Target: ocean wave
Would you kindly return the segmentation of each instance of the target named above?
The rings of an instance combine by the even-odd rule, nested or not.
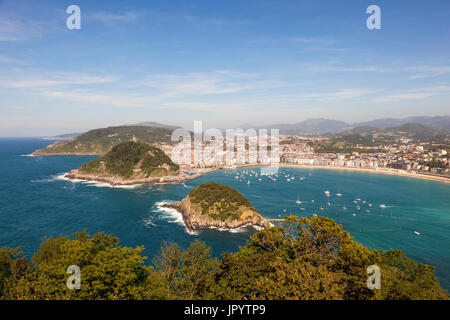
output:
[[[165,200],[167,201],[156,202],[155,205],[157,209],[156,211],[161,213],[168,218],[172,218],[173,219],[168,222],[175,223],[185,226],[182,216],[182,214],[176,210],[172,208],[163,207],[164,204],[171,204],[175,203],[175,201]]]
[[[163,217],[171,219],[167,222],[178,224],[184,226],[187,233],[193,235],[197,235],[200,233],[197,231],[193,232],[188,230],[185,224],[181,213],[176,210],[171,208],[164,207],[161,205],[168,204],[172,204],[177,201],[166,200],[164,201],[156,202],[155,205],[157,209],[157,212],[163,213]],[[243,233],[247,232],[249,227],[251,227],[258,231],[263,230],[259,226],[255,226],[249,223],[245,225],[238,228],[233,229],[221,228],[213,227],[215,226],[208,227],[208,229],[212,229],[223,232],[238,233]]]
[[[148,227],[154,227],[158,226],[153,222],[153,216],[151,216],[143,220],[144,221],[144,225]]]
[[[104,182],[93,181],[89,180],[79,179],[70,179],[65,177],[67,173],[63,173],[61,174],[55,175],[55,180],[61,180],[68,181],[74,183],[81,183],[88,186],[99,187],[117,188],[126,189],[133,189],[141,185],[122,185],[114,186]]]
[[[23,157],[36,157],[36,155],[32,154],[24,154],[19,156]]]
[[[208,229],[212,229],[223,232],[238,233],[243,233],[247,232],[249,228],[253,228],[257,231],[261,231],[262,229],[261,227],[253,225],[249,223],[238,228],[231,229],[223,228],[219,228],[212,226],[208,227]]]
[[[160,213],[162,213],[163,217],[166,218],[169,223],[175,223],[184,226],[187,233],[191,235],[198,235],[197,231],[192,232],[187,229],[185,224],[181,213],[174,209],[170,208],[162,207],[163,204],[171,204],[175,203],[175,201],[167,200],[155,203],[155,205],[157,209]]]

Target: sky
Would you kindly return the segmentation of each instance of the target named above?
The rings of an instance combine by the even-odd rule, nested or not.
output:
[[[48,1],[0,0],[0,136],[41,136],[82,131],[95,128],[152,121],[192,128],[194,120],[202,120],[205,127],[231,128],[246,124],[258,126],[281,123],[295,123],[311,118],[326,118],[346,121],[350,123],[388,117],[429,116],[450,115],[450,0],[413,1],[349,0],[344,1],[302,0],[290,1],[246,0],[172,1],[60,0]],[[381,12],[381,30],[369,30],[366,25],[368,5],[379,5]],[[81,30],[68,30],[66,8],[77,4],[81,10]]]

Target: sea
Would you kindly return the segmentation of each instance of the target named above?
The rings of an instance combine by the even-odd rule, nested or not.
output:
[[[213,181],[231,186],[241,192],[265,218],[281,218],[287,215],[310,217],[315,214],[332,218],[353,236],[356,241],[373,249],[401,249],[413,260],[435,266],[437,276],[443,288],[450,289],[450,184],[406,177],[373,173],[318,169],[279,168],[277,175],[267,176],[258,167],[220,170],[209,173],[195,180],[179,183],[125,187],[112,187],[103,183],[65,180],[63,174],[95,158],[95,156],[30,156],[34,150],[47,146],[51,141],[34,138],[0,138],[0,246],[15,247],[20,246],[27,257],[31,258],[44,238],[69,235],[86,229],[90,233],[103,232],[119,237],[121,244],[132,247],[144,246],[149,265],[165,241],[175,243],[186,249],[195,238],[206,242],[214,256],[219,257],[222,252],[234,252],[244,245],[257,230],[252,227],[246,227],[232,232],[215,229],[208,229],[193,233],[188,233],[179,214],[173,210],[160,208],[161,203],[172,203],[182,199],[195,187],[205,182]]]

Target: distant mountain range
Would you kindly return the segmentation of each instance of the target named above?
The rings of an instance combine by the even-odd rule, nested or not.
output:
[[[444,141],[450,137],[450,132],[442,129],[434,128],[415,123],[407,123],[399,126],[383,128],[378,128],[371,126],[359,126],[350,130],[335,134],[335,136],[347,138],[357,137],[361,137],[365,138],[369,141],[373,141],[394,142],[401,138],[407,138],[415,140],[428,141]]]
[[[410,123],[418,124],[424,126],[445,131],[450,133],[450,116],[438,116],[436,117],[412,117],[400,119],[388,118],[356,123],[351,124],[343,121],[324,119],[325,118],[310,119],[300,122],[292,124],[279,124],[257,127],[255,128],[266,128],[268,129],[275,128],[280,130],[280,134],[304,135],[319,134],[330,134],[343,132],[360,127],[385,128],[398,127]],[[251,126],[247,125],[243,128],[250,128]]]
[[[164,128],[173,130],[174,129],[179,128],[179,126],[176,126],[164,124],[158,122],[150,121],[146,121],[138,123],[129,125],[128,124],[125,126],[146,126]]]
[[[258,129],[262,128],[271,129],[280,129],[280,134],[297,135],[302,135],[333,134],[345,132],[349,132],[357,128],[364,128],[359,130],[365,130],[368,128],[378,129],[399,127],[408,123],[416,124],[435,129],[442,130],[446,132],[450,132],[450,116],[436,116],[432,117],[410,117],[401,119],[389,118],[378,119],[370,121],[355,123],[350,123],[342,121],[322,118],[310,119],[301,122],[290,124],[278,124],[263,126],[253,126],[249,123],[239,127],[243,129],[253,128]],[[163,128],[173,130],[180,127],[152,121],[147,121],[134,124],[128,124],[124,126],[141,126]],[[71,138],[80,136],[81,132],[56,136],[59,138]]]

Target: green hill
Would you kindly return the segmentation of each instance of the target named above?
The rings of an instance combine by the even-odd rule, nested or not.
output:
[[[243,220],[248,217],[250,217],[254,214],[257,214],[257,210],[253,207],[247,199],[236,190],[226,185],[218,184],[213,181],[205,183],[191,190],[189,194],[191,205],[198,206],[201,211],[202,215],[207,215],[214,219],[225,221],[226,220]]]
[[[407,123],[402,125],[394,127],[380,128],[370,127],[366,126],[356,127],[350,130],[340,133],[339,137],[347,139],[358,135],[372,141],[380,143],[388,142],[398,142],[398,140],[406,138],[408,139],[426,141],[444,141],[449,138],[449,134],[442,130],[425,126],[417,123]]]
[[[43,155],[48,154],[105,154],[118,144],[134,139],[151,144],[160,143],[171,143],[171,136],[172,130],[166,128],[142,126],[119,126],[115,127],[111,127],[91,130],[69,141],[59,141],[43,149],[36,150],[34,153]]]
[[[161,150],[146,143],[129,141],[115,146],[107,153],[103,156],[87,163],[81,166],[78,171],[83,174],[92,174],[99,175],[114,176],[126,179],[142,179],[152,177],[160,177],[174,174],[178,172],[179,166],[173,163],[169,157]]]

